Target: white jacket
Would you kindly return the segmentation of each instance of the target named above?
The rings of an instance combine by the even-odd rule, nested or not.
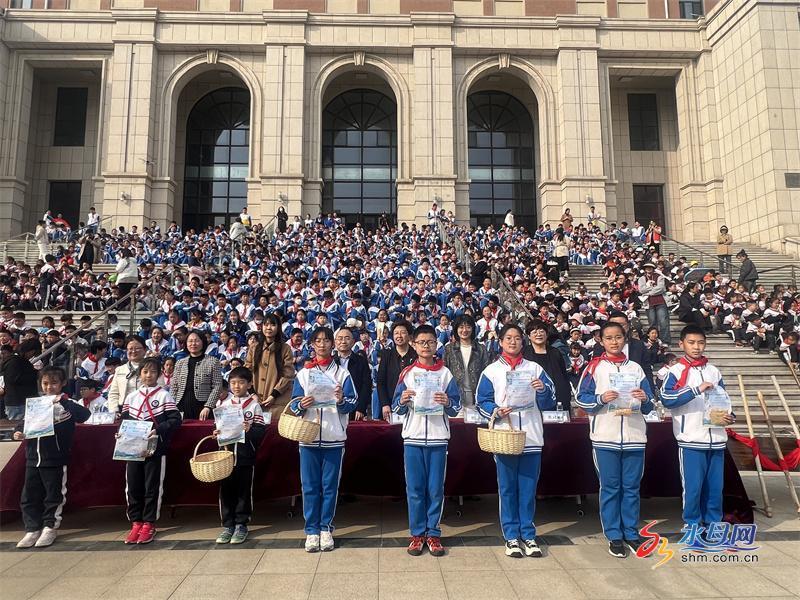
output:
[[[107,406],[109,412],[116,412],[120,410],[123,403],[128,396],[139,388],[139,382],[138,373],[132,375],[132,367],[130,361],[118,367],[113,374],[113,378],[108,388],[108,399]],[[137,370],[133,368],[133,373]]]
[[[117,279],[116,284],[125,283],[138,283],[138,265],[135,259],[131,257],[120,259],[120,261],[116,266]]]
[[[524,359],[513,369],[518,372],[530,372],[532,379],[540,379],[544,385],[544,390],[536,392],[537,405],[534,409],[511,413],[507,419],[497,419],[494,425],[496,429],[510,429],[523,430],[526,434],[524,453],[536,453],[541,452],[544,442],[542,410],[552,410],[556,407],[554,384],[545,371],[536,363]],[[486,367],[479,378],[476,394],[476,405],[480,414],[488,419],[497,408],[509,407],[509,403],[506,392],[506,374],[512,370],[511,366],[502,356]]]
[[[617,450],[644,450],[647,441],[646,424],[643,415],[652,411],[654,407],[652,400],[653,394],[648,381],[640,365],[629,360],[619,363],[614,363],[601,357],[591,360],[578,383],[577,404],[591,415],[590,430],[590,438],[594,448]],[[601,397],[605,392],[613,389],[610,384],[611,373],[632,373],[640,382],[639,387],[646,392],[647,398],[641,405],[641,412],[628,415],[617,415],[609,411],[609,405],[602,402]]]
[[[727,434],[724,427],[707,427],[703,425],[705,402],[703,395],[696,389],[705,381],[724,388],[721,372],[714,366],[710,364],[700,367],[691,367],[685,385],[679,389],[675,387],[686,365],[678,363],[670,367],[661,389],[661,399],[665,407],[669,408],[672,414],[673,433],[680,447],[699,449],[725,449],[727,444]]]
[[[316,366],[310,367],[309,364],[298,372],[294,382],[290,410],[296,415],[301,416],[306,420],[315,420],[321,424],[320,432],[314,442],[300,445],[307,447],[322,448],[343,447],[347,436],[346,431],[349,413],[354,411],[356,407],[357,397],[348,369],[339,366],[335,359],[325,367]],[[304,396],[311,395],[312,391],[309,386],[310,372],[314,369],[324,372],[330,378],[342,387],[343,403],[333,407],[326,407],[305,409],[300,406],[300,402]]]
[[[461,408],[460,395],[457,384],[450,371],[441,361],[437,361],[432,369],[419,366],[417,361],[402,371],[398,379],[393,398],[392,407],[393,412],[404,416],[402,435],[405,444],[420,446],[426,446],[447,445],[450,436],[449,417],[456,417]],[[444,407],[444,415],[432,415],[418,414],[413,408],[413,403],[399,404],[402,393],[407,389],[413,390],[415,386],[415,377],[425,371],[436,373],[439,379],[440,389],[446,393],[450,402],[449,406]]]

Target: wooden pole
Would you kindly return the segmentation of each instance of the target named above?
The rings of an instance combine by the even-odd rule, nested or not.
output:
[[[784,462],[784,456],[781,449],[765,402],[762,394],[759,390],[757,396],[765,417],[769,433],[778,458],[780,462]],[[784,468],[783,472],[786,479],[790,495],[797,508],[797,512],[800,512],[800,502],[790,474],[788,469]]]
[[[756,455],[754,460],[758,477],[764,505],[763,511],[766,516],[771,518],[773,513],[770,503],[763,472],[760,457]],[[746,392],[741,374],[737,375],[749,436],[752,441],[755,437]]]

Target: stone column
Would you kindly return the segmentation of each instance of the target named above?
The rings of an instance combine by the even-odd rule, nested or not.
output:
[[[303,174],[303,145],[305,84],[304,80],[305,60],[305,24],[308,15],[304,11],[267,15],[266,67],[264,91],[262,173],[253,175],[259,178],[259,183],[253,186],[259,188],[260,200],[258,204],[251,202],[254,219],[266,224],[274,217],[280,204],[284,205],[291,218],[297,214],[303,219],[307,211],[315,217],[321,205],[321,187],[304,187]]]
[[[454,138],[453,69],[451,45],[451,29],[454,19],[452,14],[413,14],[411,18],[414,29],[414,49],[413,66],[415,90],[411,112],[413,121],[412,142],[412,186],[398,184],[398,221],[426,223],[426,214],[434,201],[440,209],[456,212]]]
[[[154,195],[153,166],[157,95],[154,84],[157,80],[157,53],[154,42],[158,11],[154,9],[113,10],[115,21],[113,37],[115,41],[110,67],[111,80],[109,122],[106,131],[107,159],[103,171],[105,182],[103,194],[103,209],[105,214],[115,216],[114,226],[124,225],[127,229],[136,224],[141,228],[154,219],[164,222],[173,215],[174,185],[170,194],[169,182],[159,182],[157,186],[158,193]]]

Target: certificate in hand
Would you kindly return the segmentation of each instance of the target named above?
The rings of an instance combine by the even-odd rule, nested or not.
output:
[[[613,373],[609,375],[611,390],[618,392],[618,397],[608,404],[608,411],[617,415],[624,416],[628,416],[641,409],[641,403],[632,396],[632,391],[639,388],[640,383],[636,374],[632,373]]]
[[[24,436],[29,439],[45,437],[54,435],[54,396],[45,396],[26,399],[26,404],[23,431]]]
[[[337,403],[335,395],[335,391],[338,384],[330,377],[325,373],[316,369],[309,370],[309,387],[307,394],[314,397],[313,408],[335,407]]]
[[[414,374],[414,384],[413,389],[416,393],[413,397],[413,408],[416,414],[431,415],[444,415],[444,408],[441,404],[437,404],[434,399],[434,394],[438,392],[442,392],[440,379],[437,373],[426,371]]]
[[[506,373],[506,394],[507,406],[512,408],[515,412],[518,411],[530,410],[536,407],[536,390],[532,387],[533,375],[530,371],[510,371]]]
[[[708,428],[715,427],[722,427],[726,426],[724,418],[731,413],[731,400],[725,389],[718,386],[709,389],[704,392],[704,406],[703,425]]]
[[[244,419],[242,408],[240,405],[226,405],[214,409],[215,428],[219,431],[217,441],[220,447],[232,444],[245,442]]]
[[[112,458],[113,460],[134,461],[141,462],[147,458],[149,451],[149,442],[148,437],[153,425],[151,421],[125,420],[121,422],[118,433],[120,437],[117,438]]]

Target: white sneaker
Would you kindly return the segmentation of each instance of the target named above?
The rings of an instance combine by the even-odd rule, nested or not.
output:
[[[505,550],[505,555],[512,558],[523,558],[524,554],[520,546],[518,541],[515,539],[506,541]]]
[[[307,535],[305,543],[305,551],[311,553],[319,551],[320,547],[320,535]]]
[[[327,531],[322,531],[320,537],[320,550],[324,552],[328,551],[332,551],[334,548],[334,539],[331,532]]]
[[[39,531],[29,532],[26,533],[21,540],[17,543],[16,548],[22,549],[27,548],[33,547],[39,538],[41,533],[40,529]]]
[[[521,545],[522,549],[526,556],[531,557],[539,558],[543,556],[542,552],[535,540],[523,540]]]
[[[48,527],[44,527],[40,537],[38,539],[35,544],[35,547],[46,547],[52,545],[55,540],[57,536],[57,530],[53,528]]]

